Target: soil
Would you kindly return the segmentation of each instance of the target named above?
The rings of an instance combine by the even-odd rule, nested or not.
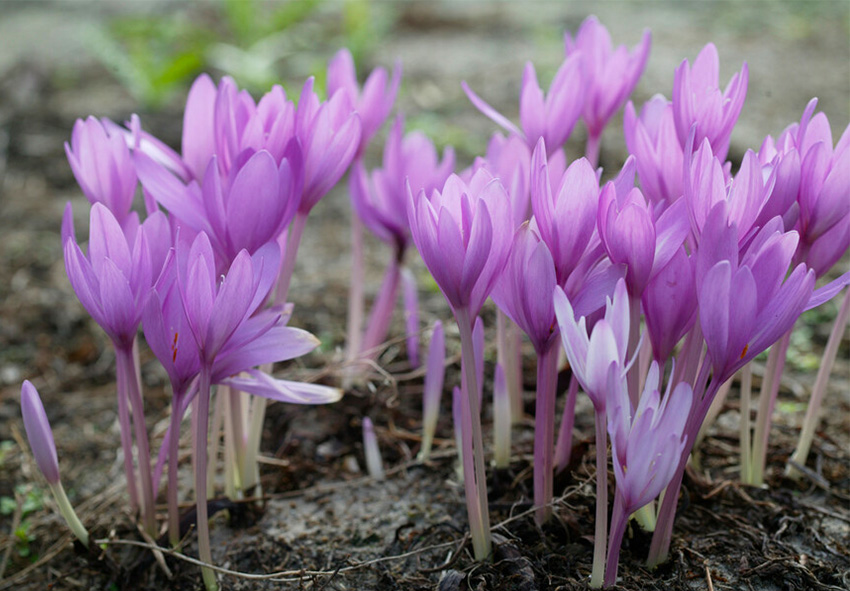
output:
[[[87,37],[115,15],[155,11],[185,15],[202,9],[170,1],[148,5],[113,3],[5,3],[0,29],[0,506],[0,589],[201,589],[198,567],[178,555],[153,556],[128,513],[119,450],[114,385],[114,359],[107,339],[80,306],[66,279],[58,231],[65,202],[72,201],[81,228],[85,226],[86,204],[62,152],[76,118],[92,114],[121,120],[138,111],[146,128],[174,146],[179,146],[182,96],[153,111],[138,103],[107,67],[84,52]],[[578,409],[572,464],[557,480],[555,518],[540,530],[530,515],[534,371],[531,359],[526,362],[526,421],[515,428],[511,468],[488,473],[490,512],[497,540],[494,561],[483,564],[472,561],[461,482],[456,471],[449,396],[444,397],[433,459],[418,463],[422,375],[407,366],[399,314],[390,340],[372,373],[335,405],[311,408],[270,404],[263,434],[262,498],[241,502],[215,501],[212,531],[215,563],[228,571],[220,579],[226,589],[572,590],[588,588],[595,506],[593,424],[587,400]],[[738,405],[735,388],[698,451],[699,469],[687,473],[668,562],[651,572],[643,566],[650,538],[635,526],[624,541],[617,589],[850,590],[850,348],[845,337],[828,390],[824,415],[802,481],[783,478],[784,463],[794,445],[836,306],[828,304],[825,312],[805,316],[793,345],[770,440],[766,488],[738,484]],[[633,97],[639,105],[657,91],[670,95],[673,67],[712,40],[720,51],[722,80],[747,60],[751,71],[749,97],[732,140],[732,159],[799,118],[808,99],[817,95],[838,136],[848,120],[847,99],[850,94],[850,5],[843,2],[669,4],[612,2],[592,7],[617,41],[636,44],[645,25],[654,31],[649,67]],[[377,5],[392,23],[369,54],[374,66],[402,59],[406,74],[398,108],[442,143],[455,143],[463,166],[483,150],[494,126],[468,104],[458,85],[462,79],[509,117],[514,115],[523,62],[533,60],[546,81],[561,59],[562,30],[574,30],[592,8],[581,3],[486,3]],[[277,369],[289,378],[339,383],[348,285],[348,205],[344,189],[336,189],[313,212],[300,253],[290,296],[297,308],[292,323],[318,335],[323,345],[308,357]],[[91,553],[73,544],[26,446],[18,404],[21,380],[32,379],[42,395],[58,446],[63,482],[82,519],[103,548]],[[166,377],[149,352],[141,350],[149,429],[157,446],[167,425],[170,400]],[[440,318],[447,323],[450,356],[458,357],[459,343],[447,307],[418,259],[411,262],[420,280],[423,327]],[[340,6],[330,5],[313,16],[316,63],[323,63],[340,44]],[[365,415],[375,422],[386,470],[384,482],[366,477],[359,425]],[[372,239],[367,240],[367,295],[373,297],[389,253]],[[602,165],[613,171],[626,156],[617,119],[603,137]],[[306,74],[304,60],[291,59],[280,66],[291,94]],[[580,155],[584,136],[579,128],[567,149],[571,157]],[[186,536],[185,557],[197,556],[192,533]],[[496,351],[488,345],[485,375],[491,375]],[[447,386],[458,382],[456,362],[448,368]],[[485,439],[491,438],[491,417],[485,407]],[[488,307],[483,314],[490,331],[494,312]],[[182,477],[192,471],[186,455]]]

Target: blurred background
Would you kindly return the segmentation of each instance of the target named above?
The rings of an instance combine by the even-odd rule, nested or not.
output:
[[[849,1],[559,2],[307,0],[280,2],[249,0],[134,0],[0,1],[0,523],[20,508],[23,520],[15,531],[13,562],[20,568],[36,534],[25,526],[28,514],[41,508],[41,497],[20,451],[18,398],[21,379],[36,379],[63,452],[81,460],[66,473],[74,499],[92,498],[114,481],[115,417],[111,356],[106,338],[80,307],[66,280],[59,234],[63,207],[72,201],[84,237],[86,203],[67,164],[63,146],[76,119],[90,115],[124,121],[137,112],[144,128],[179,150],[186,91],[198,73],[209,72],[215,79],[228,74],[257,97],[278,82],[296,101],[305,78],[314,75],[322,88],[327,62],[341,46],[352,51],[362,80],[374,66],[401,63],[405,73],[395,110],[407,116],[407,129],[423,129],[439,146],[454,145],[460,170],[482,153],[496,126],[471,105],[459,86],[464,79],[483,98],[509,118],[516,120],[522,67],[531,60],[545,89],[562,60],[564,31],[575,32],[586,15],[596,14],[618,44],[636,45],[646,27],[652,30],[652,47],[647,68],[632,97],[638,107],[656,93],[671,95],[674,68],[712,41],[719,47],[722,84],[747,61],[750,69],[749,94],[732,138],[730,157],[735,161],[798,118],[812,96],[830,119],[836,141],[850,119],[850,5]],[[342,345],[349,274],[349,204],[342,186],[314,209],[299,256],[291,294],[298,308],[293,323],[319,335],[325,352]],[[810,311],[791,345],[788,379],[796,400],[780,400],[780,414],[799,417],[804,405],[801,382],[811,384],[836,306]],[[150,362],[143,369],[152,419],[164,418],[169,401],[164,373]],[[619,113],[603,135],[601,163],[611,175],[626,158]],[[388,253],[373,241],[367,243],[367,296],[375,294]],[[423,300],[424,322],[449,314],[441,295]],[[832,391],[850,393],[850,368],[839,362]],[[584,129],[578,124],[566,149],[570,159],[583,155]],[[848,413],[830,417],[833,432],[848,432]],[[384,136],[378,134],[366,163],[378,162]],[[423,287],[428,274],[419,266]]]

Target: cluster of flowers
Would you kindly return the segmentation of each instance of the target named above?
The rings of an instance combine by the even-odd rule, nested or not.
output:
[[[615,583],[622,536],[631,514],[654,533],[648,561],[654,565],[667,557],[682,474],[701,427],[739,369],[747,385],[749,362],[772,345],[753,450],[749,450],[749,412],[745,419],[746,477],[762,479],[767,430],[792,325],[802,312],[833,298],[850,280],[850,273],[815,291],[815,280],[828,272],[850,247],[850,130],[834,146],[827,117],[810,102],[799,121],[745,155],[735,175],[726,159],[732,131],[747,95],[747,65],[721,90],[717,50],[710,44],[675,72],[672,100],[656,95],[639,111],[625,104],[624,131],[630,158],[603,186],[597,163],[602,130],[627,100],[648,61],[650,34],[634,50],[613,46],[607,30],[591,16],[574,37],[566,36],[564,61],[545,94],[530,62],[522,75],[518,127],[463,85],[472,103],[509,133],[493,135],[485,156],[457,175],[450,149],[440,158],[431,141],[396,119],[385,146],[382,166],[367,173],[361,155],[392,109],[402,74],[377,68],[360,89],[349,52],[341,51],[328,66],[328,101],[321,102],[308,79],[296,107],[277,86],[257,103],[227,78],[216,87],[206,75],[196,80],[187,99],[181,155],[144,131],[135,117],[124,127],[93,119],[77,122],[67,156],[91,207],[88,255],[77,246],[69,208],[63,227],[67,273],[82,303],[112,339],[116,353],[122,443],[131,500],[152,532],[154,499],[163,463],[169,461],[169,516],[172,540],[177,540],[176,446],[181,418],[192,401],[200,556],[210,561],[206,507],[210,386],[219,384],[214,426],[226,422],[235,495],[257,484],[255,454],[266,398],[304,403],[328,402],[340,396],[339,390],[275,379],[255,367],[302,355],[317,344],[311,335],[285,325],[291,313],[287,292],[307,214],[350,168],[354,256],[349,324],[349,359],[371,358],[387,335],[399,285],[403,284],[410,361],[419,365],[416,285],[403,260],[409,245],[414,244],[456,316],[462,344],[462,385],[455,389],[455,419],[475,556],[485,560],[491,551],[481,419],[484,330],[477,314],[490,296],[499,310],[494,406],[496,463],[510,459],[510,422],[522,416],[518,329],[527,335],[537,354],[534,466],[535,519],[542,524],[552,513],[553,474],[568,465],[576,396],[580,387],[591,399],[596,415],[597,509],[592,586]],[[174,395],[172,426],[152,476],[138,375],[136,335],[140,322],[149,346],[170,374]],[[363,290],[359,258],[363,226],[393,248],[393,254],[366,328],[361,335]],[[444,358],[442,326],[437,325],[426,365],[424,456],[427,452],[442,390]],[[37,458],[44,458],[51,483],[59,479],[44,411],[26,424]],[[573,371],[557,439],[555,435],[556,382],[561,345]],[[587,156],[568,164],[563,148],[580,118],[587,128]],[[610,437],[616,488],[609,540],[607,442]],[[139,180],[143,189],[145,220],[130,209]],[[28,382],[24,388],[25,410],[38,399]],[[845,302],[836,324],[843,327],[850,307]],[[212,571],[203,570],[208,589],[216,586]],[[258,395],[246,408],[242,392]]]

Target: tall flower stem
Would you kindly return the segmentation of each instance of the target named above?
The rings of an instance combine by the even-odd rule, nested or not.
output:
[[[65,519],[73,533],[87,549],[89,546],[89,535],[73,508],[68,498],[61,481],[49,485],[56,501],[60,513]]]
[[[634,355],[640,342],[641,300],[639,296],[630,296],[629,303],[630,320],[628,346],[626,359],[630,361]],[[638,407],[640,393],[641,369],[639,363],[633,363],[629,369],[627,376],[627,381],[630,400],[634,408]]]
[[[268,400],[267,398],[260,396],[250,396],[250,424],[248,432],[248,441],[246,450],[245,467],[245,471],[243,475],[243,487],[247,491],[260,485],[257,459],[262,438],[264,421]],[[266,373],[270,373],[270,369],[267,371],[263,369]],[[254,494],[255,497],[262,495]]]
[[[569,465],[572,449],[572,435],[574,427],[575,417],[575,407],[579,385],[574,373],[570,380],[556,444],[554,461],[556,473],[563,471]]]
[[[132,417],[138,455],[138,463],[141,485],[141,497],[142,501],[141,510],[142,523],[146,531],[152,535],[156,533],[155,508],[153,495],[152,474],[149,445],[144,413],[144,406],[137,376],[137,367],[133,350],[134,344],[127,347],[116,347],[116,369],[119,388],[128,399],[132,408]]]
[[[524,412],[522,396],[522,373],[520,349],[521,336],[517,326],[506,314],[497,309],[497,358],[505,373],[505,379],[511,406],[512,424],[518,424],[522,419]]]
[[[278,282],[277,291],[275,297],[274,305],[280,305],[286,303],[292,275],[294,271],[296,257],[306,224],[308,213],[298,210],[289,229],[284,257]]]
[[[173,397],[170,425],[168,436],[168,476],[167,495],[169,538],[170,544],[175,547],[179,544],[180,536],[178,494],[179,434],[182,417],[182,400],[185,393],[174,392]]]
[[[609,534],[607,564],[605,573],[604,586],[609,587],[616,583],[618,568],[620,549],[626,526],[628,522],[628,516],[622,495],[618,491],[615,495],[614,505],[612,511],[610,535]]]
[[[752,370],[751,363],[747,363],[741,370],[740,403],[740,442],[741,482],[748,482],[752,476],[751,451],[750,411],[751,407],[752,383]]]
[[[209,419],[211,367],[205,363],[201,369],[199,380],[199,389],[197,409],[197,435],[195,452],[197,465],[196,470],[196,507],[198,538],[199,557],[201,561],[211,564],[212,560],[209,532],[207,497],[207,451],[208,423]],[[202,575],[205,586],[208,591],[216,591],[218,587],[214,571],[207,567],[202,567]]]
[[[557,378],[557,366],[559,350],[558,341],[553,339],[546,349],[538,353],[534,448],[534,487],[535,521],[539,524],[546,522],[552,514],[553,480],[554,428],[555,406]]]
[[[491,537],[484,462],[478,391],[472,330],[472,317],[468,309],[457,309],[455,313],[461,338],[462,372],[466,387],[462,390],[467,401],[463,408],[463,413],[469,412],[468,420],[463,421],[472,428],[462,430],[464,460],[464,482],[475,560],[486,560],[491,553]]]
[[[403,267],[401,271],[401,275],[405,320],[408,357],[411,367],[416,368],[420,366],[419,347],[419,306],[416,279],[412,271],[408,267]]]
[[[363,253],[363,224],[352,207],[351,222],[351,275],[349,293],[347,328],[346,361],[351,362],[357,359],[361,350],[361,343],[364,308],[364,285],[363,276],[364,272]]]
[[[132,439],[133,435],[130,415],[128,394],[122,383],[120,375],[117,375],[117,392],[118,412],[120,428],[120,437],[124,459],[124,465],[131,510],[134,514],[140,507],[138,486],[136,480],[136,474],[133,462],[134,455]],[[114,346],[116,359],[120,358],[119,345]]]
[[[597,169],[601,146],[601,133],[595,133],[588,130],[588,135],[586,145],[585,157],[594,169]]]
[[[385,339],[388,333],[401,276],[401,267],[398,257],[394,257],[389,263],[378,295],[373,305],[361,345],[360,354],[372,358],[376,356],[376,349]]]
[[[832,329],[811,395],[799,440],[796,449],[790,458],[786,470],[786,475],[796,478],[800,476],[800,471],[793,467],[792,461],[800,465],[805,465],[815,433],[815,429],[818,423],[818,415],[837,354],[839,346],[850,316],[850,290],[848,290]]]
[[[596,511],[593,564],[590,584],[591,588],[600,588],[603,583],[606,553],[607,521],[607,445],[606,410],[597,409],[595,413],[596,448]]]
[[[234,463],[233,470],[234,477],[238,479],[239,483],[235,487],[238,495],[244,492],[244,486],[243,476],[246,471],[246,451],[245,416],[244,418],[245,409],[242,392],[229,387],[223,386],[218,390],[225,394],[229,403],[229,417],[231,424],[232,433],[233,457]]]
[[[780,388],[781,376],[784,369],[788,347],[790,343],[791,329],[772,347],[769,354],[763,382],[760,391],[759,402],[753,439],[750,478],[745,483],[760,487],[764,482],[764,475],[768,437],[771,423],[771,419]]]

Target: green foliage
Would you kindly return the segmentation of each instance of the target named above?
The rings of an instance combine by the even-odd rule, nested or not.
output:
[[[357,64],[365,60],[391,27],[397,10],[392,5],[371,0],[352,0],[342,3],[324,3],[319,0],[292,0],[270,3],[257,0],[220,0],[214,3],[189,4],[176,10],[132,14],[111,19],[101,33],[90,40],[94,52],[125,86],[134,97],[149,108],[159,108],[179,92],[184,92],[191,80],[201,72],[215,69],[234,77],[239,85],[253,92],[263,92],[281,79],[280,68],[282,61],[299,71],[318,72],[316,88],[323,88],[325,55],[317,52],[317,39],[331,45],[327,51],[343,46],[350,48]]]
[[[35,539],[30,530],[31,524],[27,517],[34,512],[42,510],[44,505],[44,491],[36,486],[20,484],[15,487],[16,498],[6,496],[0,497],[0,515],[8,516],[14,513],[18,507],[18,499],[21,499],[21,521],[12,533],[18,554],[23,558],[28,558],[33,561],[37,560],[37,556],[32,550],[30,545]]]

